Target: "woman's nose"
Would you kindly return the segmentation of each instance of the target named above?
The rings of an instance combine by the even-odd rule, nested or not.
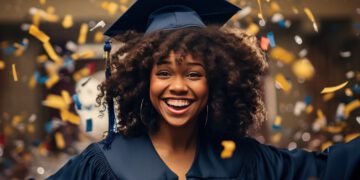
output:
[[[186,83],[184,79],[180,77],[176,77],[171,83],[169,88],[170,92],[174,94],[179,95],[187,94],[188,90],[188,88]]]

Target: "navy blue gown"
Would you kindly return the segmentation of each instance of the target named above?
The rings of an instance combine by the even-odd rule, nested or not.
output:
[[[280,149],[259,143],[253,139],[245,137],[236,140],[236,149],[231,158],[227,159],[222,159],[220,155],[223,149],[221,145],[221,141],[208,140],[202,137],[197,146],[197,151],[192,165],[186,175],[187,180],[204,179],[257,179],[261,180],[266,179],[284,179],[288,180],[299,179],[303,180],[314,179],[332,179],[336,180],[345,179],[360,179],[360,138],[357,138],[350,142],[345,144],[334,145],[325,152],[309,152],[299,149],[291,151],[284,149]],[[177,175],[168,168],[157,153],[148,135],[136,137],[125,137],[119,134],[115,137],[110,150],[103,150],[101,143],[94,143],[90,145],[80,154],[71,159],[57,172],[47,179],[83,179],[81,180],[94,179],[154,180],[169,179],[169,180],[178,179]]]

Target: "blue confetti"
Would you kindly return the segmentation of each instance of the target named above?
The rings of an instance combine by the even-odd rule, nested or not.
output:
[[[81,110],[82,105],[79,99],[77,94],[74,94],[72,97],[73,100],[75,104],[77,109],[80,110]]]
[[[270,45],[273,49],[275,46],[275,41],[273,32],[269,32],[268,34],[267,32],[267,37],[269,40]]]
[[[285,28],[286,26],[286,22],[283,18],[282,20],[280,20],[277,22],[280,27]]]
[[[45,84],[49,79],[49,77],[47,76],[41,76],[39,72],[37,70],[34,74],[36,81],[40,84]]]
[[[46,132],[51,133],[52,132],[53,124],[52,126],[52,121],[50,121],[45,124],[45,128]]]
[[[272,127],[273,130],[281,130],[282,128],[282,126],[281,125],[277,125],[273,124]]]
[[[306,96],[304,102],[306,105],[310,105],[312,101],[312,97],[310,96]]]
[[[92,131],[93,127],[92,119],[90,118],[86,120],[86,132],[88,132]]]

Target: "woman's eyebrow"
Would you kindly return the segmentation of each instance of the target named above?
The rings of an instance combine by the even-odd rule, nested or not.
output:
[[[191,63],[187,63],[187,66],[200,66],[204,68],[204,65],[201,63],[193,62],[189,62]]]
[[[164,60],[156,62],[156,65],[159,65],[157,66],[166,64],[170,64],[172,63],[168,60]]]

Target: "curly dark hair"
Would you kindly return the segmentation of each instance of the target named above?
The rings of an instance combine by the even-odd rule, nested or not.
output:
[[[268,64],[264,55],[256,43],[256,38],[238,30],[222,29],[215,27],[205,28],[188,28],[166,31],[160,31],[144,36],[135,32],[130,31],[116,38],[120,41],[125,43],[118,51],[111,56],[112,62],[111,66],[113,70],[110,79],[103,82],[99,87],[101,92],[97,98],[98,105],[102,105],[102,113],[106,108],[106,102],[115,98],[117,116],[120,120],[118,126],[118,131],[125,135],[143,134],[149,130],[156,130],[159,119],[158,115],[150,103],[149,98],[150,73],[154,63],[166,59],[171,51],[189,53],[194,57],[204,61],[209,91],[208,105],[209,109],[206,130],[214,135],[232,137],[244,136],[251,125],[258,126],[265,118],[261,77],[267,70]],[[139,110],[144,98],[142,112]]]

